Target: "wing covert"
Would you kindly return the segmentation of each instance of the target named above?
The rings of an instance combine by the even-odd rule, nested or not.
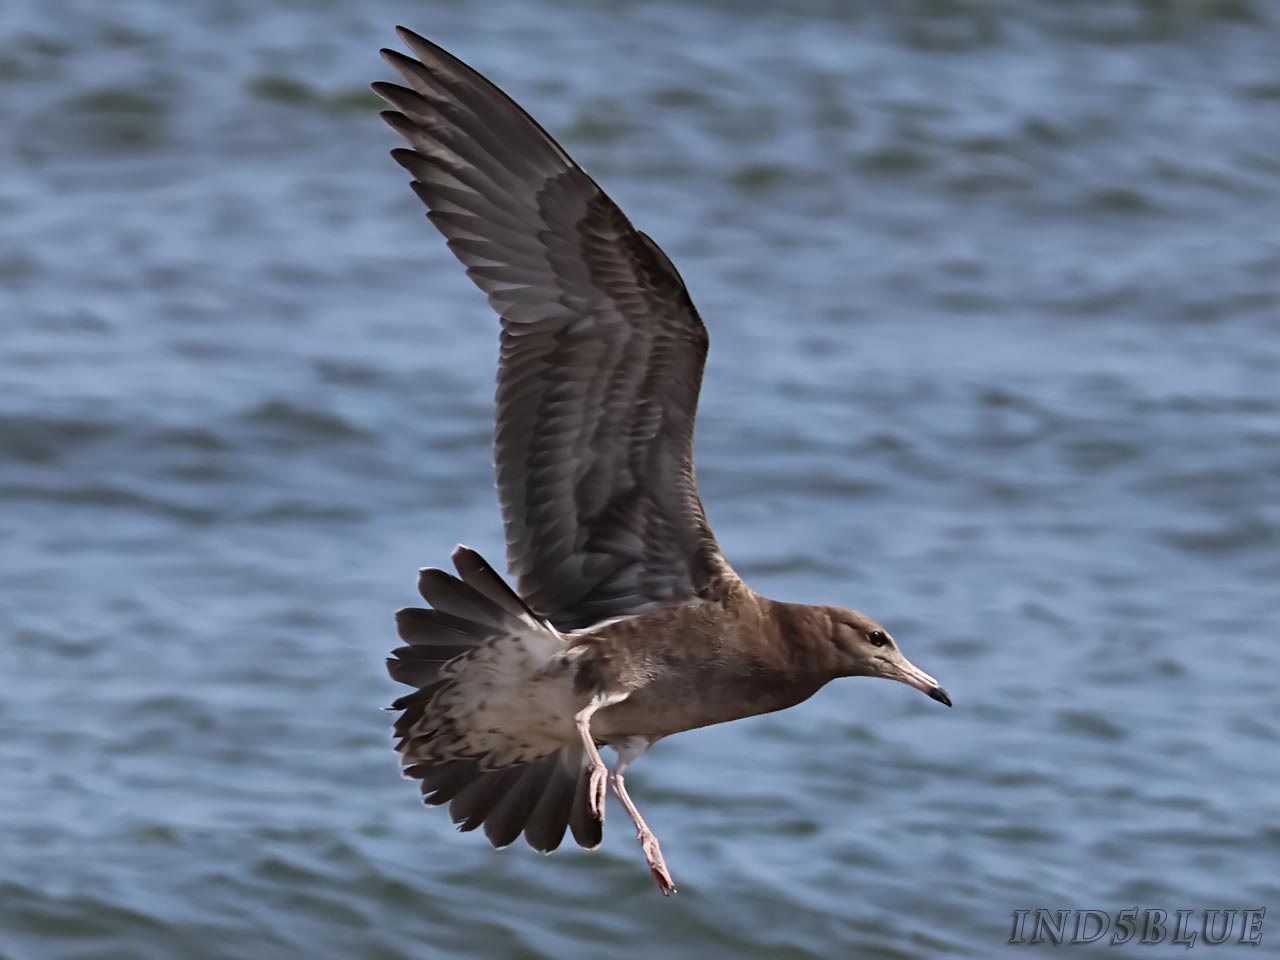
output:
[[[412,188],[428,208],[428,216],[501,318],[495,459],[511,571],[526,602],[562,630],[581,627],[606,618],[719,595],[735,576],[719,550],[702,508],[693,467],[693,426],[709,337],[672,262],[517,104],[481,75],[422,37],[400,27],[398,33],[418,59],[382,51],[409,86],[378,83],[373,88],[396,109],[382,115],[411,145],[392,154],[413,176]]]

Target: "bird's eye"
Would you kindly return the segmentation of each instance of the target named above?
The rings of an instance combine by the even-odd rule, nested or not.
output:
[[[875,647],[884,647],[888,642],[888,636],[882,631],[877,630],[867,634],[868,641]]]

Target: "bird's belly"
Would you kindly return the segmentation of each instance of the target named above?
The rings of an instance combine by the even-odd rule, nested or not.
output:
[[[782,690],[757,681],[722,676],[708,683],[698,683],[696,678],[682,677],[655,681],[640,687],[620,702],[601,709],[592,722],[593,733],[603,741],[628,736],[638,736],[653,739],[688,730],[771,712],[791,706],[808,697],[813,691]]]

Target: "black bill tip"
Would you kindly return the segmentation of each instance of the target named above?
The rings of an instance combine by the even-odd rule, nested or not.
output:
[[[946,691],[940,686],[935,686],[928,692],[928,696],[932,699],[945,705],[948,707],[952,707],[952,702]]]

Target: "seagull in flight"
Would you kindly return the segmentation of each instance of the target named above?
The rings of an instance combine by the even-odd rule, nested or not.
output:
[[[897,680],[950,707],[950,698],[936,680],[909,661],[884,626],[852,609],[781,602],[757,594],[736,574],[718,547],[700,500],[693,463],[693,431],[709,335],[674,265],[537,122],[487,78],[420,35],[397,28],[410,54],[381,51],[404,83],[375,83],[372,88],[392,107],[380,115],[409,144],[391,154],[412,177],[411,188],[501,320],[494,450],[511,585],[476,552],[460,545],[451,556],[456,575],[437,568],[420,570],[418,589],[430,608],[406,608],[395,615],[401,645],[386,662],[392,678],[415,689],[394,701],[396,747],[406,776],[419,780],[426,804],[444,805],[464,832],[481,827],[495,848],[523,837],[537,851],[556,850],[568,830],[579,845],[592,849],[602,842],[607,794],[612,789],[634,825],[650,871],[664,896],[676,891],[658,840],[626,790],[625,770],[657,741],[672,734],[792,707],[836,678],[864,676]],[[617,754],[610,768],[600,754],[606,745]]]

